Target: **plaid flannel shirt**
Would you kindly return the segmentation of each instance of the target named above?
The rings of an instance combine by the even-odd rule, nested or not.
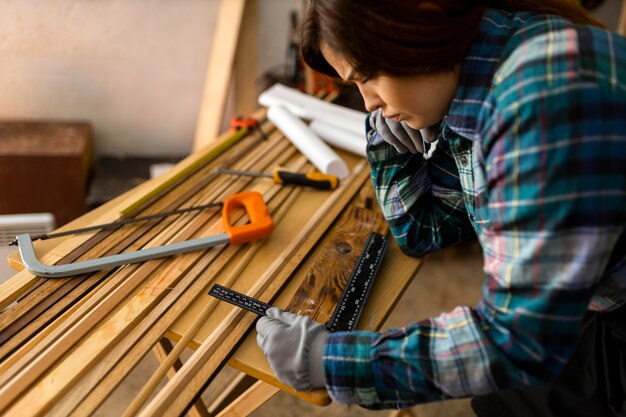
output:
[[[559,17],[488,9],[462,67],[459,85],[448,113],[441,124],[437,146],[428,160],[421,154],[399,154],[368,125],[368,158],[378,199],[396,240],[406,253],[417,256],[477,236],[483,249],[485,275],[482,298],[476,307],[461,306],[447,313],[382,333],[363,331],[331,334],[323,356],[327,388],[333,400],[376,408],[401,407],[445,398],[471,396],[531,384],[544,384],[559,374],[571,353],[587,309],[610,310],[626,301],[626,39],[601,29],[573,24]]]

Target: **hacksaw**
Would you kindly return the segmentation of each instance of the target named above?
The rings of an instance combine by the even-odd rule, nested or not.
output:
[[[130,252],[117,254],[79,262],[57,265],[48,265],[40,262],[35,253],[31,237],[28,233],[18,235],[16,239],[20,254],[25,268],[35,275],[50,278],[60,278],[143,261],[207,248],[226,243],[237,245],[268,237],[272,231],[272,221],[262,196],[259,192],[245,191],[229,197],[223,202],[222,217],[226,233]],[[245,208],[251,223],[238,226],[232,226],[229,221],[229,215],[235,208]]]

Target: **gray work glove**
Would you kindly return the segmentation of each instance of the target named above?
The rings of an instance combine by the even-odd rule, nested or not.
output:
[[[437,139],[436,130],[432,128],[420,129],[414,129],[408,126],[405,121],[397,122],[383,117],[382,109],[378,109],[370,113],[370,125],[376,130],[383,140],[391,145],[396,149],[398,153],[424,153],[426,147],[424,142],[432,143]]]
[[[267,310],[267,317],[263,317],[257,321],[256,327],[257,333],[257,343],[264,353],[277,378],[283,383],[292,387],[297,391],[311,390],[325,386],[322,364],[322,358],[324,347],[328,338],[328,332],[323,325],[305,316],[296,315],[273,307]]]

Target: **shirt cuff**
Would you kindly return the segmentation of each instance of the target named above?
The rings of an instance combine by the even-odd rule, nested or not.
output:
[[[373,351],[372,344],[378,337],[379,333],[359,331],[360,332],[339,332],[330,334],[324,351],[323,360],[326,387],[332,399],[337,402],[347,404],[374,404],[380,402],[375,387],[374,376],[372,370],[373,359],[371,355]]]

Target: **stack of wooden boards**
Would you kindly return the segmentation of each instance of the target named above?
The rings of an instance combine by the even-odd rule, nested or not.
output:
[[[370,208],[362,207],[360,194],[367,187],[369,175],[365,160],[342,152],[352,174],[333,192],[280,186],[265,178],[219,176],[213,172],[218,167],[255,171],[270,171],[277,166],[305,173],[313,168],[269,122],[260,127],[270,134],[265,141],[257,131],[225,135],[215,147],[189,156],[168,174],[145,183],[66,226],[73,228],[114,221],[120,214],[142,216],[219,201],[245,189],[262,193],[276,226],[270,239],[240,246],[227,245],[68,278],[42,279],[22,270],[0,288],[0,414],[9,416],[58,415],[92,415],[151,350],[160,351],[162,362],[125,407],[125,415],[157,416],[181,415],[188,410],[223,415],[245,415],[226,395],[220,371],[226,363],[255,377],[290,391],[276,380],[249,332],[257,316],[206,295],[214,282],[259,299],[326,322],[369,231],[383,227],[381,216]],[[222,233],[223,229],[219,210],[210,210],[157,220],[91,235],[78,235],[59,241],[40,242],[36,247],[39,259],[50,264],[71,262]],[[420,266],[420,260],[404,257],[393,243],[361,320],[364,328],[379,328]],[[320,405],[330,402],[325,391],[293,394]],[[204,405],[199,397],[212,384],[219,384],[214,404]],[[268,397],[277,390],[259,382],[239,398],[247,399],[262,387]],[[194,350],[182,365],[178,357],[187,346]],[[245,223],[243,210],[231,219],[231,223]],[[13,254],[9,262],[19,268],[20,258]],[[164,375],[173,368],[179,368],[164,384]],[[331,258],[341,253],[346,255],[345,260]],[[335,273],[323,273],[334,266]],[[253,116],[263,118],[262,110]],[[313,279],[326,280],[317,285]]]

